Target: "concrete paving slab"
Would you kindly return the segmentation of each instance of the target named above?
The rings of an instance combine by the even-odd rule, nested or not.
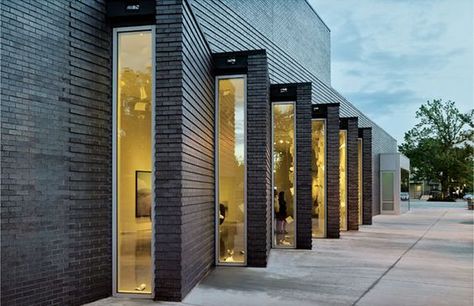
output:
[[[228,306],[253,305],[263,306],[326,305],[473,305],[473,212],[466,210],[466,203],[449,203],[415,202],[412,206],[412,211],[401,216],[385,215],[374,217],[374,225],[361,227],[359,232],[344,232],[340,239],[323,239],[313,240],[313,250],[272,250],[267,268],[217,267],[197,286],[188,295],[182,303],[159,303],[150,301],[110,298],[90,304],[96,306],[112,305],[121,306],[156,305]]]

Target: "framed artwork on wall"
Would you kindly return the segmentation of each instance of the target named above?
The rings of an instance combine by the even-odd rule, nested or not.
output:
[[[152,188],[151,171],[136,171],[136,176],[135,174],[136,180],[135,190],[136,198],[135,196],[136,202],[136,218],[147,217],[151,217]]]

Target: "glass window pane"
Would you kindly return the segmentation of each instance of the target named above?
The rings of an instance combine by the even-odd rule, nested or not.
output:
[[[312,123],[312,204],[313,202],[312,211],[312,236],[315,238],[325,237],[326,233],[326,206],[325,177],[326,144],[325,125],[325,120],[313,120]]]
[[[394,208],[394,173],[392,172],[383,172],[382,175],[382,209],[392,211]]]
[[[410,192],[409,191],[409,171],[405,169],[401,169],[401,186],[400,191],[406,193]]]
[[[274,246],[281,247],[295,247],[295,234],[296,228],[295,215],[296,211],[295,192],[295,122],[295,111],[293,103],[273,104],[273,167],[274,201]]]
[[[363,196],[362,181],[362,139],[359,138],[358,141],[358,217],[358,223],[362,225],[363,207],[363,201],[362,194]]]
[[[118,33],[117,42],[117,96],[116,107],[117,133],[115,141],[117,152],[116,158],[117,174],[117,259],[117,283],[118,292],[125,293],[151,293],[152,266],[151,261],[151,236],[152,174],[152,97],[152,84],[151,80],[152,72],[152,37],[150,31],[126,32]]]
[[[246,148],[245,139],[246,128],[245,115],[245,78],[234,78],[230,79],[218,79],[218,183],[218,222],[219,226],[218,235],[218,249],[219,263],[245,263],[246,254],[245,235],[245,203],[246,199],[245,188],[245,152]]]
[[[339,146],[340,161],[339,165],[340,171],[340,230],[347,230],[347,131],[343,130],[340,130],[339,135],[340,148]]]

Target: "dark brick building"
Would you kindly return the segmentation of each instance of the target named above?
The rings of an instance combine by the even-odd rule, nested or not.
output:
[[[13,0],[1,2],[0,64],[1,134],[1,305],[78,305],[112,295],[143,296],[159,300],[180,300],[216,265],[266,267],[272,247],[310,249],[318,237],[338,238],[340,234],[341,190],[345,188],[348,230],[358,230],[360,213],[364,224],[372,224],[372,215],[380,213],[379,154],[396,152],[396,141],[332,88],[330,82],[330,30],[306,1],[162,0],[62,0],[34,1]],[[339,130],[347,130],[345,183],[341,189]],[[358,139],[362,140],[362,188],[358,189]],[[361,192],[362,205],[358,205],[357,193]]]

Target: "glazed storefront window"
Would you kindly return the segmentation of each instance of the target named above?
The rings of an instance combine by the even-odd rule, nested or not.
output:
[[[326,143],[325,120],[313,120],[312,123],[312,205],[312,234],[313,238],[320,238],[326,236],[326,197],[325,184],[326,182],[325,177]]]
[[[153,188],[152,177],[152,109],[153,105],[152,88],[153,63],[152,56],[152,33],[149,29],[141,31],[118,31],[114,38],[114,42],[116,50],[115,85],[116,90],[115,109],[115,118],[116,126],[114,140],[115,149],[116,183],[115,201],[116,223],[116,292],[121,293],[151,294],[152,264],[151,255],[152,219],[152,192]]]
[[[217,78],[217,133],[218,137],[217,142],[217,184],[218,188],[217,193],[216,221],[218,225],[216,245],[218,264],[246,264],[246,142],[246,82],[244,77],[236,77],[234,78]]]
[[[395,172],[393,171],[383,171],[381,176],[382,184],[381,188],[382,198],[382,210],[385,211],[394,211],[394,186],[395,178],[394,180]]]
[[[276,247],[295,247],[295,240],[296,224],[295,220],[296,206],[295,196],[296,192],[295,175],[295,108],[294,103],[274,103],[273,106],[273,202],[273,214],[274,218],[273,223],[273,245]]]
[[[341,130],[339,133],[339,145],[340,143],[339,151],[340,161],[339,165],[340,171],[340,230],[347,230],[347,131]]]

